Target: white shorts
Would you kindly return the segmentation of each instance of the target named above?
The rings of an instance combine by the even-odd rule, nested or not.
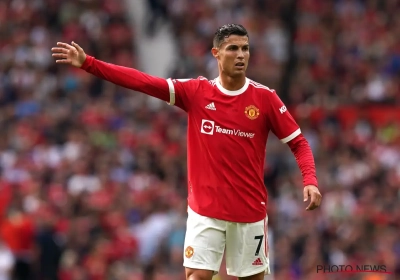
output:
[[[227,274],[232,276],[241,277],[245,277],[257,274],[264,271],[266,274],[270,274],[268,251],[268,236],[267,227],[268,217],[258,222],[252,223],[237,223],[220,220],[199,215],[188,207],[187,231],[186,232],[184,249],[184,267],[197,269],[212,270],[216,275],[219,271],[225,250],[226,256],[226,260]]]

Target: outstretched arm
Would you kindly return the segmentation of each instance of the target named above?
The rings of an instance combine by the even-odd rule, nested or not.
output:
[[[52,56],[56,58],[56,63],[63,64],[67,64],[84,70],[100,78],[111,82],[117,85],[137,91],[139,91],[173,104],[175,96],[174,93],[174,88],[171,81],[144,73],[135,69],[116,65],[108,63],[98,60],[91,56],[85,54],[84,50],[79,45],[74,42],[71,45],[66,43],[58,42],[56,47],[52,48]]]

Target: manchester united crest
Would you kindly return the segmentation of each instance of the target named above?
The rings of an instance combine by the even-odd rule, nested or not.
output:
[[[252,120],[256,119],[259,115],[259,109],[253,105],[251,105],[246,107],[244,112],[247,117]]]
[[[187,258],[191,258],[193,256],[194,250],[191,246],[188,246],[185,250],[185,257]]]

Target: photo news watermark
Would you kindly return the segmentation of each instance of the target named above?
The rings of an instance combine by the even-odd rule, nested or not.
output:
[[[393,274],[393,272],[388,271],[386,265],[375,265],[365,264],[362,264],[358,265],[317,265],[316,269],[317,273],[331,274],[336,273],[374,273],[389,274]]]

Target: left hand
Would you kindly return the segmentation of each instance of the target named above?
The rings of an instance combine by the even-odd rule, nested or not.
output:
[[[304,201],[307,201],[309,196],[311,199],[310,203],[307,207],[306,210],[308,211],[313,210],[319,207],[321,203],[322,197],[322,196],[317,187],[313,185],[309,185],[305,186],[303,191],[304,197]]]

